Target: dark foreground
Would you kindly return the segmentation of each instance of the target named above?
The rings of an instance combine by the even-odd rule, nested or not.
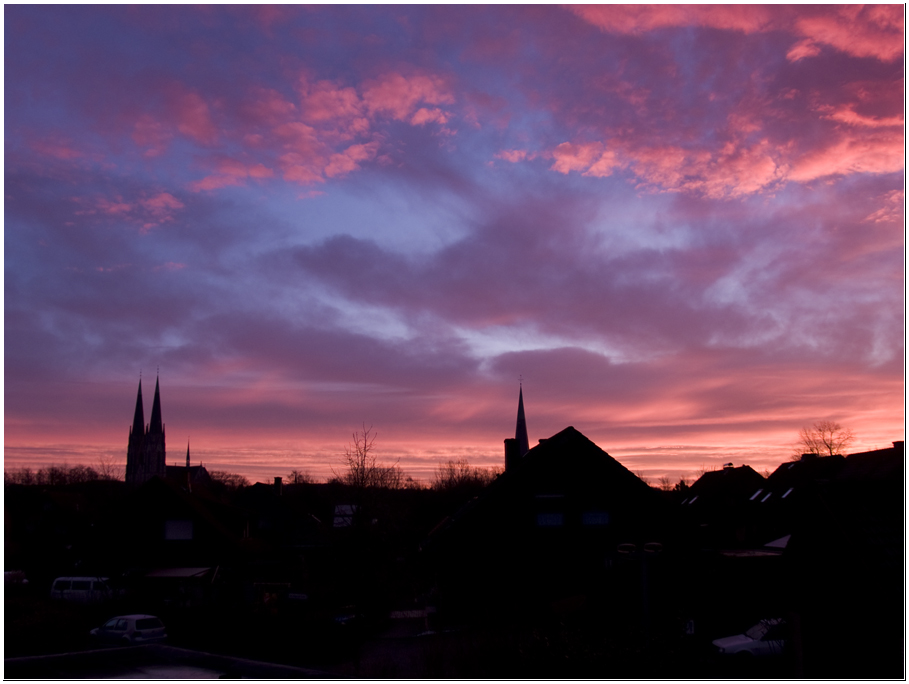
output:
[[[395,611],[381,618],[361,616],[341,625],[334,616],[299,612],[294,615],[225,614],[214,610],[177,612],[162,615],[170,636],[167,645],[100,649],[89,637],[89,630],[111,615],[129,612],[129,605],[79,606],[23,595],[6,597],[5,676],[11,678],[217,678],[222,676],[264,678],[346,677],[369,678],[568,678],[628,679],[649,678],[792,678],[798,676],[798,665],[789,654],[769,659],[721,657],[714,653],[706,636],[689,636],[655,626],[648,629],[580,611],[563,615],[539,616],[536,620],[499,618],[472,625],[432,625],[422,611]]]

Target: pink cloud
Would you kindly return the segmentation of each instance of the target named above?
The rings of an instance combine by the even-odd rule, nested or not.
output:
[[[246,104],[244,108],[246,112],[252,116],[255,121],[269,125],[273,125],[285,120],[296,112],[296,106],[287,100],[278,92],[272,89],[264,88],[254,88],[252,94],[251,101]]]
[[[217,129],[212,121],[208,105],[200,95],[194,92],[189,92],[180,97],[176,105],[177,130],[203,144],[214,143],[218,135]]]
[[[413,125],[424,125],[427,123],[433,123],[446,124],[448,121],[448,115],[439,108],[428,109],[426,108],[419,108],[409,122]]]
[[[315,128],[298,121],[284,123],[273,131],[283,143],[284,148],[292,151],[299,155],[314,156],[323,146]]]
[[[517,163],[525,160],[531,158],[527,150],[516,150],[503,150],[494,154],[495,158],[500,159],[512,163]]]
[[[865,135],[850,135],[843,133],[831,144],[808,153],[793,161],[789,179],[797,181],[808,181],[833,175],[843,175],[855,173],[886,173],[902,171],[904,167],[904,143],[902,131],[873,130]]]
[[[882,207],[865,218],[864,222],[882,223],[897,222],[902,222],[904,214],[904,191],[900,190],[894,190],[884,195],[881,199],[883,204]]]
[[[605,31],[620,33],[638,34],[655,29],[695,25],[731,30],[739,30],[748,33],[769,29],[773,22],[772,10],[764,6],[734,5],[576,5],[569,9],[589,23]]]
[[[789,61],[794,62],[809,57],[817,56],[821,50],[812,39],[805,39],[798,42],[791,47],[786,56]]]
[[[369,121],[364,115],[364,106],[355,88],[339,86],[329,81],[319,81],[310,85],[306,79],[301,79],[302,101],[302,118],[312,124],[331,124],[330,130],[336,131],[337,135],[348,138],[352,136],[366,133],[369,128]]]
[[[787,58],[794,61],[819,54],[818,44],[827,45],[853,56],[872,57],[886,61],[897,59],[903,54],[903,13],[901,5],[859,6],[855,5],[829,6],[715,5],[611,5],[607,6],[582,5],[570,7],[573,12],[587,22],[607,32],[638,34],[657,29],[690,26],[696,26],[750,33],[773,31],[788,31],[802,38],[788,51]]]
[[[31,143],[32,149],[36,152],[62,160],[71,160],[83,157],[83,153],[67,143],[61,142],[57,142],[51,139],[45,140],[36,140]]]
[[[855,105],[850,104],[841,107],[826,116],[826,118],[855,126],[868,127],[874,128],[881,127],[902,127],[905,119],[901,116],[881,117],[868,116],[856,113],[854,110]]]
[[[169,214],[173,211],[184,208],[185,205],[171,194],[166,192],[162,192],[155,196],[141,201],[141,204],[149,211],[154,214],[160,215]]]
[[[197,181],[192,182],[187,186],[191,191],[196,192],[207,191],[219,189],[224,187],[242,185],[241,181],[236,176],[212,175]]]
[[[409,78],[397,73],[390,73],[368,84],[364,90],[363,99],[368,111],[372,113],[387,114],[398,120],[407,120],[421,103],[434,105],[453,104],[454,98],[443,79],[437,76],[425,75],[417,75]]]
[[[342,153],[332,155],[328,165],[325,169],[325,175],[329,177],[343,176],[359,168],[361,162],[375,158],[378,143],[374,143],[353,145],[348,148]]]
[[[97,209],[103,213],[111,214],[113,215],[127,213],[133,210],[133,205],[122,201],[122,198],[118,197],[116,200],[112,201],[102,198],[98,199],[97,204]]]
[[[566,175],[572,171],[585,171],[592,166],[594,161],[601,153],[602,145],[597,143],[575,144],[568,142],[563,142],[552,150],[551,154],[555,160],[550,169]]]
[[[585,176],[601,177],[607,177],[611,175],[613,171],[623,166],[616,152],[612,150],[606,150],[600,156],[584,173]]]
[[[250,177],[258,179],[270,178],[274,176],[274,171],[260,163],[248,167],[247,172]]]
[[[887,61],[899,58],[903,53],[903,5],[878,5],[874,6],[842,5],[800,17],[795,22],[795,30],[815,42],[825,44],[851,55],[859,57],[872,57]]]
[[[288,181],[304,184],[310,184],[324,181],[321,164],[313,164],[310,160],[304,159],[301,155],[294,153],[290,153],[283,155],[280,159],[283,170],[283,178]]]
[[[214,173],[198,181],[195,181],[188,186],[194,191],[212,190],[224,187],[240,185],[248,178],[263,179],[274,177],[274,171],[261,163],[247,165],[238,160],[229,158],[220,158],[215,165]]]

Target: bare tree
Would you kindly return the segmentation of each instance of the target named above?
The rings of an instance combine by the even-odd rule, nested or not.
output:
[[[352,442],[345,451],[344,458],[346,470],[339,472],[332,470],[335,477],[348,485],[360,490],[368,488],[401,488],[405,481],[405,475],[396,462],[391,465],[379,464],[374,451],[374,446],[377,434],[372,431],[372,427],[366,428],[364,423],[362,431],[355,431],[352,435]]]
[[[98,464],[97,471],[99,479],[104,480],[123,480],[124,476],[123,467],[111,456],[101,454],[98,458]]]
[[[801,428],[792,460],[797,460],[804,454],[813,454],[817,456],[826,456],[841,455],[853,442],[855,438],[851,429],[844,428],[837,422],[826,420],[816,422],[811,428]]]
[[[403,489],[416,490],[420,490],[424,489],[423,483],[417,480],[410,476],[406,476],[403,485]]]
[[[287,476],[288,483],[293,484],[310,484],[315,481],[311,474],[306,470],[293,469]]]
[[[466,459],[456,459],[439,465],[434,475],[431,487],[436,490],[448,490],[466,486],[475,486],[482,487],[487,485],[495,479],[498,473],[495,469],[489,468],[471,467]]]
[[[232,491],[241,487],[245,487],[250,485],[249,479],[241,475],[224,471],[209,471],[209,476],[213,481],[222,485],[228,490]]]

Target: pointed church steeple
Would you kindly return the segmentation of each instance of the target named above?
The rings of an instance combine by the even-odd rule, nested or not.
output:
[[[186,463],[186,468],[190,468],[190,448],[189,439],[187,444]]]
[[[156,384],[152,410],[151,415],[148,432],[151,434],[159,434],[163,432],[159,390],[159,381],[156,376]]]
[[[519,389],[519,401],[517,417],[516,430],[515,438],[518,446],[518,455],[522,456],[529,451],[529,444],[523,403],[522,384]]]
[[[142,394],[141,379],[140,377],[133,423],[131,432],[138,435],[144,435],[144,412]]]

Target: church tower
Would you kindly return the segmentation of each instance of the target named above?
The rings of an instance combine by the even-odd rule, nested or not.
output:
[[[129,432],[126,472],[126,482],[131,483],[141,482],[139,471],[144,459],[144,412],[142,396],[141,378],[140,378],[133,423]]]
[[[504,439],[505,447],[505,468],[506,472],[513,470],[518,464],[520,460],[529,450],[529,442],[524,411],[522,386],[519,387],[519,398],[515,438]]]
[[[518,456],[523,457],[529,450],[529,443],[525,418],[523,402],[522,385],[519,388],[519,400],[516,427],[516,433],[515,438],[518,444]]]
[[[140,380],[133,423],[129,435],[126,474],[126,482],[132,484],[141,484],[155,476],[164,477],[166,473],[165,435],[160,402],[159,382],[157,378],[150,424],[144,426],[144,411],[142,397],[141,378]]]

